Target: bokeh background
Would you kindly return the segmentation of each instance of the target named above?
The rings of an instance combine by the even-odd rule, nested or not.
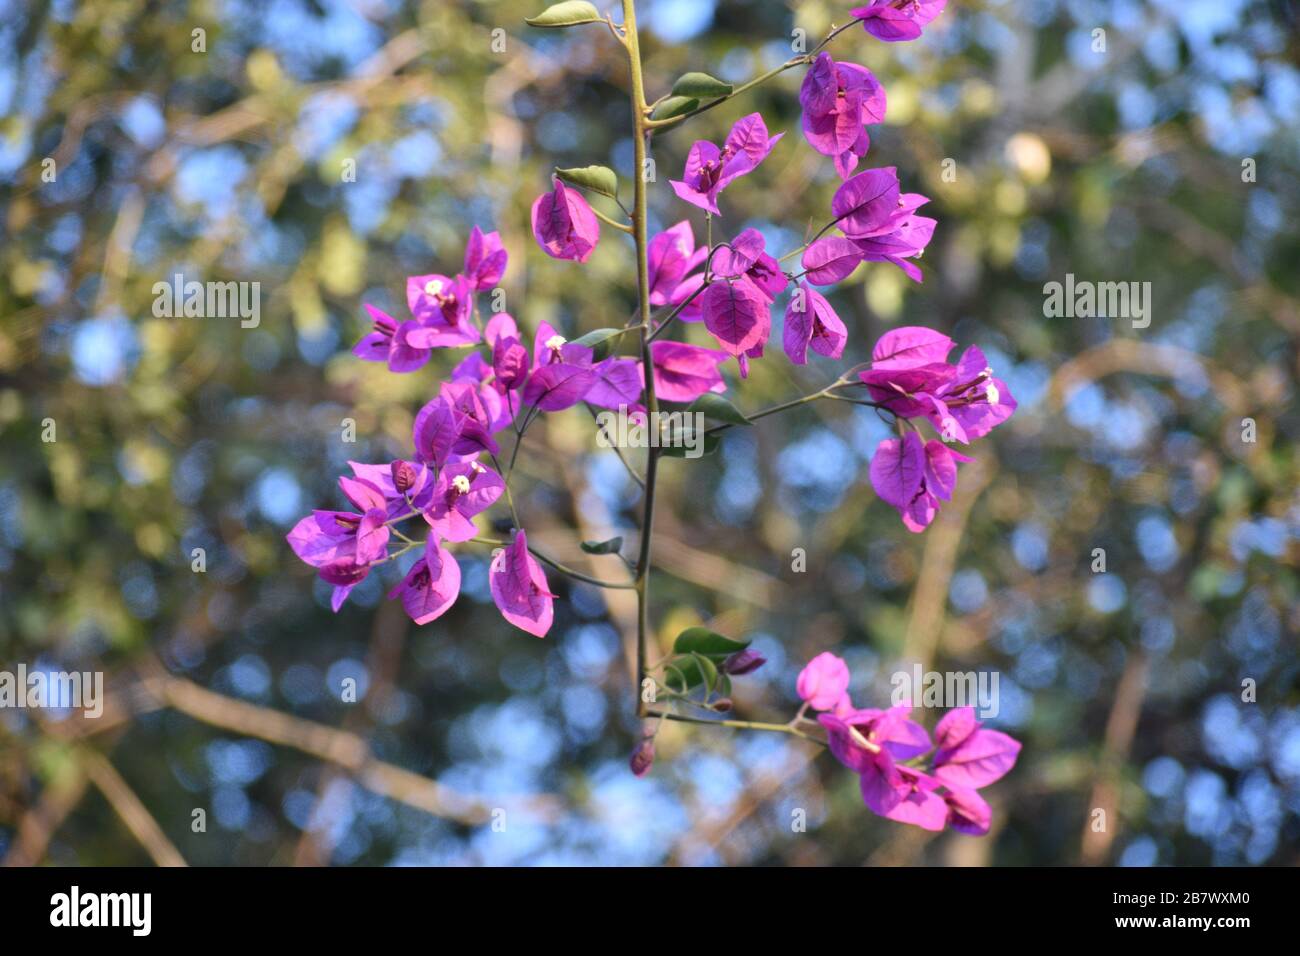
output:
[[[500,229],[510,251],[509,309],[528,329],[544,318],[571,334],[623,322],[634,307],[630,246],[609,230],[586,268],[547,259],[530,239],[526,211],[553,167],[601,163],[631,173],[626,63],[606,30],[533,31],[522,23],[542,2],[7,0],[0,10],[0,665],[105,671],[110,698],[105,717],[0,710],[0,856],[10,863],[375,864],[1295,864],[1300,806],[1297,336],[1300,332],[1300,84],[1297,6],[1285,0],[974,0],[956,3],[914,44],[882,44],[854,28],[834,41],[833,56],[870,66],[889,92],[888,122],[873,129],[869,165],[895,165],[940,222],[918,287],[889,265],[864,266],[831,297],[852,330],[846,364],[896,324],[926,324],[984,348],[1021,407],[962,470],[957,498],[925,535],[910,535],[866,483],[868,457],[886,428],[869,410],[827,402],[729,432],[717,456],[664,464],[653,589],[656,644],[697,622],[753,640],[770,664],[736,684],[738,716],[782,720],[792,712],[797,669],[822,649],[849,659],[859,703],[883,702],[898,666],[999,672],[1000,726],[1025,742],[1018,767],[989,791],[996,819],[989,837],[934,836],[872,817],[846,770],[794,738],[667,725],[651,776],[633,778],[628,595],[563,582],[554,631],[542,642],[505,625],[487,595],[485,555],[462,554],[466,589],[453,611],[421,628],[382,598],[389,576],[372,576],[338,616],[282,536],[310,508],[342,505],[334,482],[348,458],[381,462],[408,453],[411,418],[450,368],[449,356],[407,377],[350,357],[367,301],[399,309],[406,275],[457,269],[470,224]],[[826,219],[835,173],[798,135],[797,70],[655,140],[651,211],[659,228],[696,215],[668,189],[693,138],[715,138],[753,109],[788,136],[759,171],[728,188],[720,234],[755,225],[783,252]],[[564,561],[616,576],[577,549],[579,539],[634,535],[639,496],[611,452],[596,448],[587,413],[573,410],[532,430],[516,493],[530,536]],[[648,82],[655,96],[691,68],[739,82],[788,58],[796,25],[815,43],[851,3],[651,0],[641,3]],[[261,282],[261,320],[154,318],[152,285],[179,272],[200,280]],[[1084,279],[1152,283],[1152,323],[1044,317],[1044,282]],[[751,410],[821,386],[843,367],[819,358],[796,370],[775,347],[731,397]],[[1093,548],[1106,549],[1107,573],[1092,573]],[[807,572],[791,571],[793,548],[806,549]],[[340,700],[349,676],[362,696]]]

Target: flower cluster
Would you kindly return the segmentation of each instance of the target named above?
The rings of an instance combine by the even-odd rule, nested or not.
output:
[[[884,710],[855,708],[847,694],[851,675],[845,661],[827,651],[812,659],[798,676],[797,690],[806,707],[819,712],[817,720],[826,729],[828,746],[836,759],[859,776],[861,793],[866,806],[879,816],[938,832],[946,827],[975,836],[989,832],[992,811],[977,791],[1003,777],[1015,764],[1022,744],[1004,733],[983,728],[971,707],[953,708],[936,724],[933,743],[925,728],[910,719],[911,704],[901,704]]]
[[[977,346],[969,346],[955,365],[946,361],[955,344],[948,336],[923,327],[903,327],[885,334],[874,347],[871,366],[858,375],[877,406],[910,425],[915,419],[927,419],[944,439],[923,441],[914,426],[897,439],[884,439],[877,448],[870,465],[870,479],[879,497],[897,510],[907,528],[917,533],[929,525],[937,513],[940,499],[950,500],[956,483],[957,463],[973,460],[947,447],[946,441],[968,442],[984,436],[1011,416],[1017,406],[1005,382],[994,377],[983,352]]]
[[[442,616],[460,594],[462,573],[454,550],[465,544],[496,546],[488,576],[491,596],[506,621],[529,633],[544,637],[553,625],[554,597],[542,565],[593,584],[637,592],[639,662],[646,658],[649,537],[658,460],[651,445],[644,479],[625,461],[645,495],[641,554],[623,585],[582,575],[531,549],[509,487],[514,464],[528,427],[539,415],[584,405],[640,414],[660,402],[685,404],[728,389],[722,370],[733,357],[742,379],[770,343],[777,300],[786,297],[781,344],[791,364],[806,365],[809,351],[834,360],[844,356],[850,332],[819,288],[846,280],[862,262],[889,262],[920,283],[919,259],[933,236],[936,220],[918,214],[928,197],[903,191],[895,167],[857,169],[871,148],[870,126],[884,121],[886,92],[869,70],[824,52],[836,29],[811,53],[785,64],[808,66],[799,91],[803,136],[815,151],[831,158],[841,181],[833,196],[830,221],[800,248],[778,258],[754,227],[715,243],[711,237],[727,186],[758,169],[785,135],[771,133],[759,112],[738,119],[721,144],[699,139],[690,146],[681,178],[669,181],[677,198],[705,212],[707,242],[699,243],[688,219],[647,237],[645,180],[637,181],[635,214],[618,203],[616,173],[599,166],[557,170],[551,188],[532,203],[530,224],[538,246],[550,257],[584,264],[595,254],[603,222],[635,238],[644,278],[636,317],[571,342],[543,320],[529,340],[506,311],[480,316],[477,296],[502,282],[509,258],[498,233],[471,229],[460,273],[411,276],[405,285],[409,318],[398,319],[366,303],[373,329],[356,344],[353,354],[405,374],[425,366],[435,349],[468,349],[413,420],[411,456],[384,464],[353,462],[338,486],[355,511],[316,510],[287,535],[291,548],[331,586],[335,612],[374,568],[416,552],[402,579],[389,593],[418,625]],[[781,731],[824,742],[838,760],[857,774],[866,806],[883,817],[928,829],[987,834],[992,813],[978,791],[1010,771],[1021,745],[1003,733],[982,728],[970,707],[950,711],[935,726],[933,741],[905,704],[884,710],[856,708],[849,697],[849,667],[834,654],[822,653],[801,670],[796,687],[805,705],[787,725],[725,720],[728,726]],[[891,416],[901,435],[881,442],[870,464],[870,481],[911,531],[923,530],[955,489],[958,463],[972,460],[948,447],[980,438],[1013,414],[1017,404],[976,346],[950,364],[951,338],[925,328],[900,328],[883,335],[865,362],[817,393],[754,414],[755,418],[823,397],[843,398]],[[638,664],[638,695],[650,681],[660,702],[678,710],[651,712],[641,696],[637,711],[648,719],[629,766],[640,777],[654,765],[656,730],[665,718],[709,722],[732,710],[731,682],[764,666],[765,658],[745,642],[694,626],[677,635],[672,652],[650,667]],[[946,0],[878,0],[851,12],[869,34],[890,42],[916,38],[944,7]],[[689,113],[656,121],[642,86],[634,24],[607,22],[631,56],[638,159],[652,131]],[[479,536],[484,513],[504,499],[513,531],[508,542]],[[718,348],[702,347],[663,336],[674,320],[702,324]],[[595,22],[563,3],[531,22],[553,27]],[[707,107],[686,96],[689,111],[705,110],[740,92],[698,73],[694,87],[724,91]],[[613,199],[630,223],[594,211],[582,190]],[[751,420],[715,398],[703,406],[729,424]],[[623,358],[615,346],[632,331],[640,335],[640,356]],[[583,544],[589,554],[620,554],[621,538]],[[400,529],[412,518],[428,526],[423,541]],[[924,441],[917,429],[925,419],[940,437]],[[802,272],[787,272],[782,263],[799,255]],[[707,718],[690,717],[681,707],[707,711]],[[514,436],[508,457],[498,436]]]
[[[495,435],[512,426],[525,406],[544,411],[565,408],[582,400],[611,407],[637,402],[642,389],[638,363],[613,357],[597,363],[590,348],[566,341],[542,322],[529,351],[511,315],[496,313],[483,326],[478,315],[476,293],[494,287],[503,277],[509,260],[496,232],[485,235],[474,226],[467,244],[463,272],[453,277],[436,274],[407,278],[407,295],[411,318],[400,322],[367,304],[376,328],[353,349],[360,358],[385,361],[393,372],[411,371],[426,363],[432,348],[481,345],[464,358],[414,419],[412,438],[414,458],[385,464],[349,463],[354,475],[339,477],[340,488],[357,511],[316,511],[299,522],[286,537],[294,552],[333,587],[332,606],[336,612],[352,590],[375,567],[421,547],[424,552],[388,596],[401,601],[411,619],[422,625],[442,615],[460,594],[461,568],[447,545],[468,542],[479,534],[473,520],[501,498],[506,486],[502,473],[479,460],[486,454],[495,465],[500,448]],[[511,542],[494,555],[489,572],[490,591],[505,620],[532,634],[543,637],[552,625],[553,597],[540,563],[529,550],[526,532],[520,527]],[[396,526],[420,516],[430,528],[425,542],[415,542]],[[389,551],[394,536],[404,547]]]

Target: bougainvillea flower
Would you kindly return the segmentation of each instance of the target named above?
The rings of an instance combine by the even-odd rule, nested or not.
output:
[[[385,556],[390,530],[387,524],[387,502],[382,491],[367,481],[342,476],[338,479],[340,487],[352,503],[361,510],[355,536],[355,563],[359,565],[372,563]]]
[[[717,197],[726,186],[736,179],[754,170],[766,157],[785,133],[770,137],[760,113],[753,113],[737,121],[721,148],[708,141],[695,141],[688,154],[682,181],[670,180],[670,184],[680,198],[714,215],[721,215],[717,205]]]
[[[747,279],[770,303],[785,289],[789,281],[776,259],[766,252],[764,236],[757,230],[750,228],[737,235],[730,244],[720,247],[714,256],[712,271],[718,277]]]
[[[484,331],[484,337],[491,350],[488,361],[477,351],[472,352],[454,368],[449,379],[453,382],[469,382],[480,386],[480,399],[492,417],[491,432],[499,430],[513,421],[519,409],[519,397],[514,392],[523,386],[531,363],[528,350],[520,340],[518,330],[513,318],[506,313],[498,313],[489,321]]]
[[[647,250],[651,306],[658,307],[669,304],[685,278],[704,262],[709,250],[705,247],[696,248],[694,236],[689,222],[684,220],[650,239]]]
[[[947,364],[946,357],[955,344],[946,336],[923,327],[905,327],[889,332],[880,339],[873,352],[872,367],[858,374],[874,400],[900,418],[928,417],[945,441],[967,442],[983,436],[1012,415],[1018,406],[1005,382],[994,377],[983,351],[974,346],[967,349],[956,365]]]
[[[291,547],[304,562],[317,568],[321,578],[334,587],[331,607],[336,613],[354,586],[366,577],[369,565],[385,558],[390,534],[386,501],[382,491],[367,481],[340,476],[340,487],[359,512],[317,511],[299,521],[286,537]]]
[[[922,35],[923,28],[935,19],[947,5],[945,0],[875,0],[875,2],[850,10],[851,15],[862,20],[866,31],[881,40],[891,42],[914,40]]]
[[[319,577],[332,586],[331,609],[337,613],[353,588],[369,575],[369,567],[348,561],[343,561],[321,567],[318,572]]]
[[[553,258],[574,260],[584,264],[595,249],[599,239],[599,222],[586,200],[578,190],[566,188],[562,181],[556,180],[553,191],[539,196],[532,205],[532,223],[534,235],[540,247]]]
[[[835,63],[829,53],[821,52],[805,76],[799,95],[805,137],[818,152],[834,158],[836,170],[846,180],[869,149],[870,139],[864,125],[883,122],[886,112],[886,92],[871,72],[864,67],[850,63]]]
[[[891,232],[900,207],[901,192],[895,166],[866,170],[851,177],[838,188],[832,200],[832,210],[838,227],[846,236],[864,238]]]
[[[655,746],[653,736],[647,736],[642,739],[634,750],[629,761],[629,765],[632,772],[638,778],[645,776],[653,766],[655,755]]]
[[[592,368],[594,354],[591,348],[577,343],[569,342],[544,320],[539,325],[534,341],[533,367],[523,391],[523,401],[543,411],[558,411],[573,406],[582,400],[597,382],[597,377]]]
[[[372,321],[373,331],[362,338],[353,348],[353,355],[368,361],[385,361],[392,372],[403,373],[414,371],[426,364],[431,353],[429,348],[418,348],[410,344],[407,334],[421,327],[418,322],[411,320],[400,322],[375,307],[365,304],[366,309]]]
[[[511,424],[519,404],[498,377],[494,366],[485,361],[480,353],[474,352],[456,367],[440,392],[447,391],[449,401],[476,420],[488,434],[494,434]],[[512,369],[505,369],[507,375],[515,374]],[[489,450],[487,443],[483,441],[483,450]]]
[[[299,558],[309,565],[319,568],[342,562],[354,563],[357,535],[363,515],[352,512],[321,510],[314,510],[312,514],[300,520],[285,538]]]
[[[888,231],[873,236],[850,239],[866,261],[886,261],[895,264],[914,281],[921,282],[923,277],[920,268],[907,260],[921,255],[931,240],[938,221],[929,217],[915,215],[915,210],[930,200],[921,194],[901,194],[898,206],[888,224]]]
[[[963,354],[956,366],[956,375],[935,396],[942,402],[948,414],[956,423],[956,427],[947,426],[942,421],[938,426],[942,431],[955,432],[958,440],[973,440],[988,434],[993,428],[1010,418],[1018,406],[1006,383],[995,377],[984,353],[976,346],[971,346]]]
[[[833,709],[846,696],[850,678],[849,668],[844,660],[829,652],[823,652],[812,659],[801,671],[797,679],[796,688],[799,695],[812,709],[824,711]]]
[[[522,386],[526,380],[530,367],[530,359],[528,349],[517,338],[504,336],[497,339],[493,347],[492,360],[492,368],[496,385],[501,391],[511,391]]]
[[[936,791],[940,786],[939,782],[922,772],[909,767],[899,766],[898,771],[903,782],[901,791],[895,789],[894,794],[901,793],[901,799],[890,809],[880,815],[897,822],[906,823],[933,832],[942,831],[949,820],[950,812],[948,803]],[[868,775],[862,775],[861,784],[864,800],[870,808],[879,812],[868,798]]]
[[[437,274],[407,277],[407,295],[408,305],[419,326],[407,332],[407,343],[418,348],[453,347],[474,344],[481,340],[480,332],[472,320],[474,303],[472,286],[464,276],[459,275],[453,278]]]
[[[767,663],[767,659],[759,652],[751,648],[746,648],[729,655],[719,666],[719,671],[734,676],[743,676],[754,672]]]
[[[447,464],[440,472],[422,511],[426,521],[439,537],[452,542],[468,541],[479,533],[472,519],[496,502],[503,493],[504,483],[500,475],[476,461]]]
[[[972,790],[986,786],[1000,779],[1014,766],[1021,748],[1020,742],[1000,731],[984,729],[974,717],[974,708],[966,707],[952,710],[937,724],[935,732],[938,748],[934,761],[934,777],[947,786]]]
[[[912,791],[912,782],[904,779],[896,762],[928,749],[928,736],[920,752],[915,749],[920,745],[914,727],[924,736],[924,729],[906,719],[907,708],[893,708],[888,711],[869,710],[853,711],[843,716],[831,713],[819,714],[818,721],[826,728],[829,748],[838,761],[859,775],[861,793],[867,806],[874,812],[883,816],[890,814]],[[891,739],[893,734],[904,735],[898,742]]]
[[[992,814],[989,804],[974,790],[945,784],[946,792],[942,795],[948,811],[947,824],[957,831],[971,835],[978,836],[986,834],[990,830]]]
[[[427,502],[434,483],[432,471],[423,463],[398,459],[388,464],[371,464],[352,461],[348,462],[356,478],[378,489],[385,500],[388,521],[411,514],[413,509],[419,511]]]
[[[727,352],[671,341],[658,340],[651,343],[651,353],[654,366],[654,381],[657,398],[664,401],[686,403],[692,402],[706,392],[720,393],[727,390],[718,366],[728,358]],[[641,379],[644,383],[644,369],[641,367]]]
[[[842,355],[847,339],[847,329],[826,299],[806,282],[801,282],[792,295],[785,311],[783,341],[785,352],[794,364],[803,365],[807,363],[807,350],[811,347],[814,352],[836,360]]]
[[[937,221],[927,217],[915,215],[917,209],[929,201],[923,194],[900,193],[895,169],[890,167],[863,171],[845,182],[835,194],[833,205],[837,225],[845,235],[823,237],[813,242],[805,251],[802,259],[807,279],[819,285],[829,285],[846,278],[861,261],[887,261],[896,265],[915,281],[923,281],[920,268],[908,260],[920,256],[931,241]]]
[[[520,529],[511,545],[501,550],[493,559],[489,573],[489,580],[492,596],[503,616],[508,622],[535,636],[543,637],[549,630],[553,620],[553,596],[540,564],[528,551],[525,531]]]
[[[416,624],[426,624],[440,616],[455,602],[461,587],[461,571],[453,555],[443,547],[435,534],[431,534],[427,541],[424,555],[414,564],[403,579],[387,596],[391,600],[400,597],[405,610]]]
[[[464,259],[464,274],[473,288],[478,291],[490,289],[497,285],[504,275],[508,262],[508,255],[496,230],[485,235],[476,224],[471,231],[466,247]]]
[[[804,278],[817,285],[833,285],[848,277],[864,259],[862,252],[852,240],[839,236],[827,236],[813,242],[803,253],[801,260],[805,273]]]
[[[846,748],[870,750],[872,746],[883,747],[895,760],[907,760],[925,753],[931,749],[930,737],[923,726],[910,719],[911,704],[902,703],[883,710],[873,708],[842,710],[832,716],[857,733],[847,733],[834,721],[827,725],[836,728],[831,742],[842,750]],[[850,766],[862,759],[860,755],[850,756],[846,753],[840,760]]]
[[[732,355],[739,356],[767,341],[771,327],[770,302],[757,287],[745,277],[738,280],[720,280],[711,283],[701,297],[701,309],[705,326],[725,350]]]
[[[876,370],[909,368],[945,362],[955,344],[951,338],[929,328],[909,326],[889,331],[880,338],[873,349],[871,367]]]
[[[899,705],[886,710],[866,709],[820,714],[818,720],[827,730],[829,748],[837,759],[860,777],[860,789],[866,804],[874,813],[933,829],[935,810],[922,796],[917,796],[917,773],[896,763],[923,754],[930,749],[929,737],[923,727],[909,719],[910,705]],[[945,805],[939,799],[938,830],[942,828],[947,813]],[[898,809],[905,801],[913,804]]]
[[[949,500],[955,487],[958,461],[968,462],[973,460],[953,451],[941,441],[933,440],[923,443],[916,431],[909,431],[900,439],[887,439],[881,442],[872,458],[869,471],[871,482],[879,497],[898,511],[906,528],[917,533],[929,525],[938,512],[940,499]]]
[[[453,449],[463,430],[465,416],[457,410],[446,400],[440,396],[424,405],[416,415],[413,426],[413,443],[417,457],[421,461],[440,467],[450,460],[462,460],[454,456]]]
[[[501,450],[492,435],[506,426],[510,419],[500,393],[489,387],[467,382],[446,382],[441,387],[439,397],[448,403],[464,417],[458,423],[460,432],[452,447],[453,454],[473,458],[483,451],[495,456]]]
[[[610,357],[590,367],[595,379],[582,400],[594,406],[615,410],[623,408],[634,411],[641,409],[640,400],[644,386],[639,363],[636,359]]]

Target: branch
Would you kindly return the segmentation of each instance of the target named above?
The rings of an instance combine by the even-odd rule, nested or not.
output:
[[[159,867],[186,867],[187,863],[140,799],[105,757],[95,751],[83,750],[80,756],[90,779],[100,791],[126,826]]]
[[[492,807],[478,799],[466,797],[426,777],[374,758],[365,740],[358,735],[218,694],[187,680],[167,675],[149,680],[149,688],[160,702],[207,724],[297,750],[336,765],[350,772],[363,787],[433,815],[469,825],[480,825],[491,819]],[[552,797],[530,797],[523,804],[523,811],[545,821],[558,817],[559,803]]]

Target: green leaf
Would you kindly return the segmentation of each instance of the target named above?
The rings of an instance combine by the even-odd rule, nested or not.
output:
[[[590,166],[556,170],[556,175],[564,182],[581,187],[617,200],[618,181],[614,171],[605,166],[591,165]]]
[[[675,83],[671,91],[674,96],[689,98],[710,99],[730,95],[734,89],[732,85],[703,72],[690,72],[679,78]]]
[[[701,440],[692,427],[676,427],[665,439],[669,443],[659,449],[661,456],[675,458],[698,457],[715,453],[721,443],[721,436],[704,432]]]
[[[684,692],[694,687],[703,685],[711,692],[718,683],[719,675],[716,664],[708,656],[692,653],[672,661],[673,669],[668,669],[665,683],[673,690]]]
[[[673,649],[676,654],[697,654],[720,660],[749,646],[749,641],[737,641],[726,637],[701,626],[694,626],[683,631],[675,638]]]
[[[586,553],[595,555],[616,554],[620,551],[623,543],[623,539],[620,535],[602,542],[590,541],[583,541],[580,545],[581,549]]]
[[[613,342],[619,335],[623,334],[624,330],[611,328],[601,328],[585,334],[574,341],[576,344],[580,344],[593,349],[595,361],[600,361],[607,357],[611,350]]]
[[[694,401],[687,409],[688,413],[701,412],[708,417],[718,421],[738,425],[752,425],[751,421],[742,413],[726,398],[716,393],[706,392]]]
[[[699,106],[699,99],[692,97],[670,96],[658,104],[652,114],[652,118],[657,120],[668,119],[693,111]]]
[[[546,28],[559,28],[596,22],[601,22],[602,18],[594,5],[584,0],[567,0],[552,5],[536,16],[524,20],[531,26]]]

